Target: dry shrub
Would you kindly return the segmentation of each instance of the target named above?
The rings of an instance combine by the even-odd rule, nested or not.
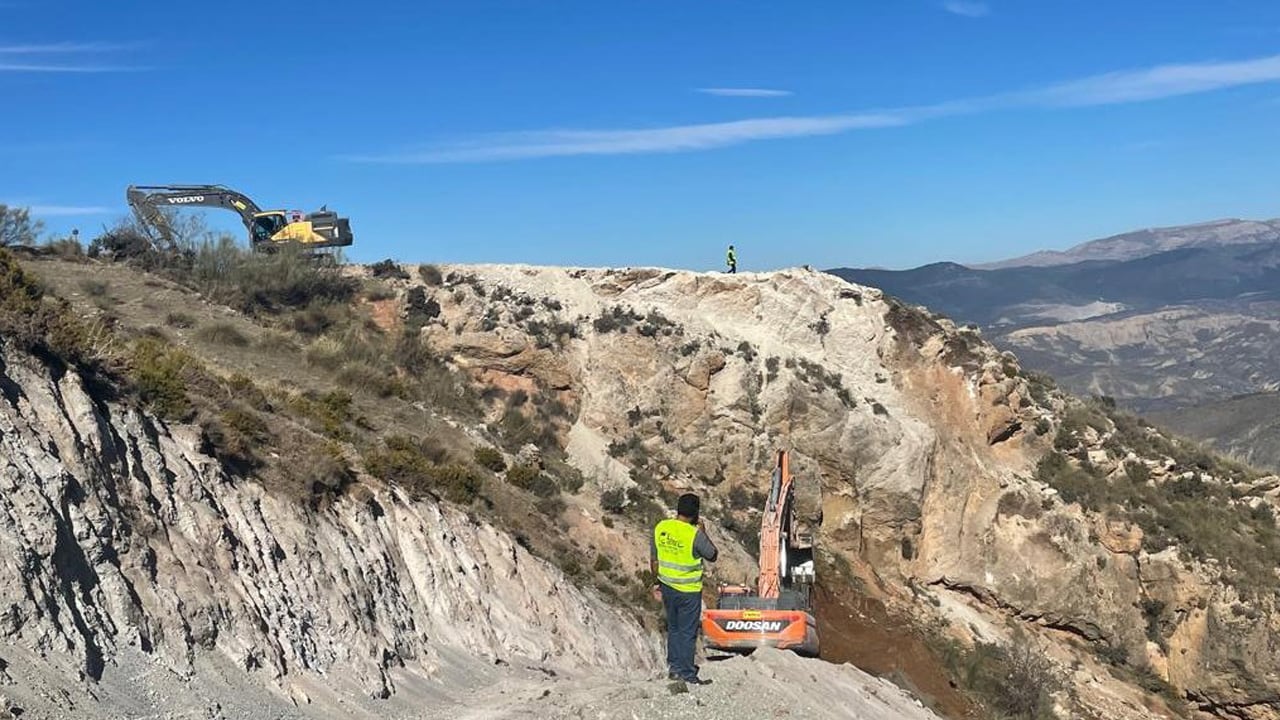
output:
[[[464,504],[471,502],[479,493],[483,480],[474,469],[460,463],[444,463],[447,452],[436,443],[428,439],[417,439],[405,436],[392,436],[385,439],[383,447],[369,450],[364,455],[366,468],[372,475],[402,487],[412,495],[418,496],[428,494]]]
[[[250,345],[250,339],[242,332],[232,324],[223,322],[202,326],[196,333],[196,338],[210,344],[233,347],[246,347]]]

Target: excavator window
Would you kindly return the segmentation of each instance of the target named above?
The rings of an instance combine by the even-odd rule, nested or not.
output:
[[[269,242],[274,235],[279,231],[284,224],[284,219],[283,215],[277,214],[270,214],[268,215],[260,215],[254,218],[252,231],[254,244],[258,243]]]

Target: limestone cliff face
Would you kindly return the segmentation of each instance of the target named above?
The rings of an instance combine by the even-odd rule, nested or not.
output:
[[[1270,620],[1246,630],[1226,615],[1233,592],[1212,580],[1213,574],[1167,553],[1153,557],[1142,551],[1140,530],[1081,511],[1034,478],[1036,462],[1051,447],[1063,400],[1035,390],[1012,356],[1002,355],[973,333],[886,298],[878,291],[805,269],[731,276],[647,270],[588,270],[503,266],[442,267],[446,281],[430,290],[441,311],[423,331],[427,342],[478,377],[504,388],[551,394],[572,409],[573,424],[560,428],[573,460],[598,492],[632,484],[637,466],[672,490],[697,489],[713,509],[730,507],[734,487],[763,488],[775,448],[792,448],[798,473],[821,484],[819,543],[872,570],[898,599],[929,596],[910,608],[922,617],[972,618],[998,636],[1012,626],[1031,628],[1067,647],[1115,648],[1135,666],[1150,668],[1204,708],[1266,718],[1277,683],[1275,659],[1253,651],[1275,636]],[[1168,649],[1149,642],[1142,601],[1167,596]],[[749,571],[749,559],[740,555],[716,572],[735,581]],[[1224,650],[1246,636],[1245,657]],[[1241,662],[1254,666],[1246,683],[1238,671]]]
[[[76,374],[54,374],[37,359],[6,350],[0,341],[0,536],[0,655],[51,656],[70,652],[85,679],[111,673],[115,657],[134,650],[161,658],[173,673],[190,673],[201,654],[213,653],[299,700],[306,693],[296,683],[302,670],[325,675],[377,698],[396,691],[392,670],[409,668],[428,676],[449,656],[460,653],[503,663],[526,662],[549,668],[655,668],[654,642],[633,622],[571,584],[558,570],[533,557],[500,530],[434,503],[409,501],[400,491],[368,483],[327,507],[316,510],[248,481],[233,481],[201,450],[198,429],[168,425],[91,394]]]
[[[1002,376],[1000,356],[966,359],[991,365],[976,372],[954,370],[941,363],[899,361],[901,336],[885,318],[891,306],[875,289],[855,287],[820,273],[801,270],[733,277],[648,270],[596,271],[486,266],[450,269],[456,285],[437,292],[443,312],[425,331],[430,344],[479,376],[509,388],[541,388],[556,393],[576,410],[576,423],[566,430],[570,451],[579,467],[603,486],[626,483],[627,470],[606,451],[609,443],[636,440],[657,463],[659,472],[677,486],[700,487],[728,479],[713,495],[725,493],[737,481],[759,486],[777,448],[792,447],[804,471],[823,482],[826,532],[850,548],[886,559],[901,553],[902,540],[918,534],[922,503],[935,472],[940,429],[962,416],[966,431],[1002,448],[991,452],[994,474],[1025,462],[1020,452],[1039,411],[1007,404],[1012,387],[1022,381]],[[981,345],[968,335],[926,349],[942,359]],[[577,337],[549,337],[557,322],[571,324]]]

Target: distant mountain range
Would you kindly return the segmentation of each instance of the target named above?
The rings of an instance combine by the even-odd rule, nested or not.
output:
[[[1188,226],[1149,229],[1088,242],[1065,251],[1046,251],[977,267],[943,262],[908,270],[840,268],[829,271],[849,281],[878,287],[902,299],[948,315],[961,324],[978,324],[994,343],[1017,353],[1025,366],[1049,372],[1074,393],[1110,395],[1129,408],[1158,415],[1179,429],[1252,461],[1280,467],[1280,425],[1258,409],[1277,406],[1272,394],[1280,388],[1280,221],[1220,220]],[[1256,392],[1267,396],[1255,401],[1247,398]]]
[[[830,271],[844,279],[881,288],[899,297],[949,315],[960,321],[993,327],[1015,327],[1078,320],[1124,312],[1147,311],[1178,304],[1280,296],[1280,238],[1266,242],[1212,246],[1206,245],[1170,249],[1126,260],[1094,260],[1046,266],[1007,266],[996,269],[977,269],[946,261],[903,271],[841,268]]]
[[[1280,220],[1254,221],[1234,219],[1224,219],[1199,224],[1161,228],[1150,228],[1083,243],[1065,251],[1041,251],[1013,259],[986,264],[972,265],[975,269],[998,269],[1014,267],[1039,267],[1070,264],[1094,260],[1101,261],[1118,261],[1138,259],[1170,250],[1280,241]]]

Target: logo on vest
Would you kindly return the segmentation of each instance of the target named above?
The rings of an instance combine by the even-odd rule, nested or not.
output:
[[[671,536],[666,530],[659,531],[656,543],[659,548],[674,552],[680,552],[683,548],[682,543],[676,538]]]

